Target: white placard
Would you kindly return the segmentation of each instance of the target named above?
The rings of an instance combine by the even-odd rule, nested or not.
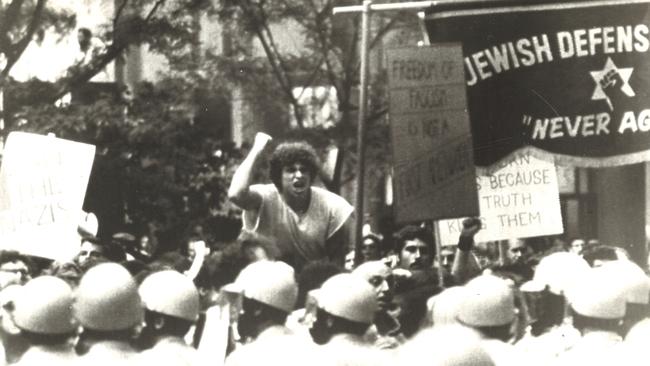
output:
[[[556,171],[554,163],[536,158],[528,150],[524,149],[514,154],[502,164],[501,168],[497,169],[489,174],[477,172],[477,181],[482,228],[475,237],[475,242],[561,234],[563,229]],[[457,243],[462,226],[462,218],[450,220],[442,220],[438,222],[442,245],[449,245]]]
[[[7,138],[0,171],[0,249],[16,250],[24,254],[63,260],[72,258],[79,250],[79,237],[76,230],[93,162],[95,150],[95,146],[52,137],[20,132],[12,132]]]

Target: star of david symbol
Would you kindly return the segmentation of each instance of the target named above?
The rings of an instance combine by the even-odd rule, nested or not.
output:
[[[613,110],[613,105],[611,100],[605,91],[608,88],[619,88],[622,93],[629,97],[635,96],[635,92],[629,84],[629,80],[633,72],[633,68],[620,68],[616,66],[610,57],[608,57],[602,70],[590,71],[591,76],[596,84],[595,89],[590,100],[606,100],[607,103],[611,110]],[[620,83],[622,85],[616,85]]]

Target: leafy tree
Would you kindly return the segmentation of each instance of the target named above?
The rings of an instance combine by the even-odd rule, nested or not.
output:
[[[198,41],[196,36],[198,28],[196,21],[198,14],[211,10],[211,2],[207,0],[121,0],[116,6],[113,16],[101,30],[99,36],[107,45],[90,63],[71,68],[67,74],[59,80],[41,96],[49,102],[53,102],[88,81],[111,62],[122,57],[129,47],[136,45],[147,44],[152,51],[164,53],[169,56],[186,52],[192,45],[196,45]],[[11,0],[8,4],[0,3],[0,60],[4,60],[0,74],[0,89],[7,84],[9,73],[24,51],[36,32],[40,30],[51,29],[62,34],[75,26],[75,17],[73,13],[62,10],[44,0]]]
[[[331,17],[332,6],[345,4],[335,0],[218,1],[214,8],[210,0],[123,0],[116,8],[115,14],[101,34],[107,47],[88,64],[70,69],[67,75],[53,84],[33,80],[27,83],[15,83],[6,76],[12,66],[7,62],[0,86],[5,88],[8,104],[21,107],[5,112],[13,123],[8,128],[42,133],[53,132],[58,136],[97,145],[97,153],[86,204],[91,207],[101,206],[105,217],[100,217],[104,233],[125,229],[146,232],[160,230],[169,243],[160,243],[169,247],[179,246],[180,238],[169,234],[185,235],[198,225],[211,240],[225,240],[236,231],[236,226],[219,224],[237,213],[226,200],[225,193],[232,173],[245,152],[235,148],[219,123],[205,117],[204,101],[214,99],[229,100],[234,90],[242,90],[256,102],[250,106],[287,136],[302,136],[321,149],[333,142],[344,152],[355,152],[358,71],[359,21],[354,17]],[[166,57],[171,67],[157,83],[142,83],[129,96],[118,87],[91,103],[55,107],[53,102],[70,91],[81,90],[90,79],[112,61],[118,60],[129,47],[143,44]],[[369,171],[380,179],[388,166],[386,161],[388,136],[384,87],[385,74],[375,73],[372,82],[368,143]],[[331,126],[306,127],[305,110],[294,93],[295,88],[330,84],[337,92],[339,122]],[[0,7],[0,17],[7,17],[11,9],[19,8],[23,13],[11,31],[22,36],[4,37],[12,41],[30,38],[34,31],[23,24],[53,24],[62,31],[74,25],[74,16],[50,11],[44,1],[13,0],[8,6]],[[230,42],[220,54],[200,51],[198,16],[207,12],[221,22]],[[277,23],[296,24],[304,41],[302,49],[289,52],[277,42]],[[401,15],[377,16],[372,47],[379,45],[382,37],[411,18]],[[346,154],[330,188],[337,191],[341,184],[353,178],[355,154]],[[20,58],[19,48],[0,45],[0,53]],[[34,17],[39,5],[51,14],[49,23]],[[252,38],[260,42],[265,56],[255,55],[251,50]],[[291,118],[299,130],[289,130]],[[224,228],[232,228],[233,233],[223,233]]]
[[[107,235],[120,230],[127,230],[150,235],[157,230],[165,248],[178,247],[181,239],[197,226],[201,226],[208,240],[228,240],[234,232],[224,233],[228,227],[216,224],[224,220],[231,224],[234,210],[227,202],[225,193],[232,173],[241,155],[224,133],[223,126],[212,118],[203,118],[200,108],[205,98],[226,100],[226,91],[219,87],[218,80],[201,71],[197,52],[198,14],[209,10],[210,1],[194,0],[153,1],[149,0],[123,0],[115,11],[115,16],[100,33],[107,45],[89,64],[72,67],[64,77],[52,84],[34,80],[19,84],[8,77],[2,78],[7,105],[11,106],[4,114],[10,122],[7,129],[41,133],[53,132],[59,137],[94,144],[97,150],[85,208],[95,209],[100,216],[100,234]],[[86,82],[113,60],[118,60],[129,46],[145,44],[154,52],[164,55],[172,67],[157,83],[140,83],[130,95],[119,85],[108,88],[94,100],[84,100],[64,106],[56,106],[53,102],[68,92],[82,94],[91,89]],[[27,40],[30,33],[19,24],[34,22],[44,27],[32,13],[26,12],[14,28],[13,32],[23,32]],[[8,7],[0,7],[0,16],[8,16],[12,6],[27,9],[27,2],[14,0]],[[74,24],[73,16],[65,28],[60,31],[70,30]],[[52,13],[52,19],[64,15]],[[5,75],[12,66],[7,64]]]
[[[313,140],[321,144],[335,143],[344,154],[328,187],[334,191],[340,191],[341,187],[355,178],[358,155],[356,142],[360,56],[361,24],[359,15],[331,15],[335,6],[358,5],[359,1],[335,0],[247,0],[233,1],[223,0],[217,4],[217,13],[221,20],[230,24],[233,31],[249,37],[238,37],[231,46],[230,53],[215,55],[210,59],[219,64],[219,69],[231,71],[223,74],[223,78],[229,78],[251,94],[256,102],[261,103],[266,95],[274,95],[274,102],[289,106],[299,131],[291,131],[290,135],[319,136]],[[377,62],[382,47],[389,43],[387,38],[396,38],[396,34],[405,33],[412,35],[421,33],[414,13],[373,13],[370,44],[371,56],[370,104],[366,122],[366,182],[365,191],[377,194],[383,189],[383,182],[390,169],[388,124],[386,119],[387,105],[385,89],[386,75]],[[338,100],[338,121],[332,126],[309,127],[307,121],[309,116],[299,102],[299,96],[295,92],[295,87],[310,87],[330,84],[335,89]],[[287,29],[277,24],[291,24],[291,33],[302,40],[302,46],[300,50],[283,48],[279,40]],[[251,52],[251,39],[258,43],[263,51],[263,57]],[[379,208],[367,205],[368,211],[375,211]],[[259,83],[260,76],[264,77],[264,83]]]
[[[20,58],[38,30],[52,27],[60,33],[70,29],[74,24],[75,19],[74,14],[46,6],[47,0],[13,0],[8,3],[0,2],[0,89],[6,82],[10,71]]]

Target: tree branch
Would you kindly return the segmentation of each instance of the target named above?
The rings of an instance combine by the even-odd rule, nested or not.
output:
[[[267,22],[267,18],[260,19],[250,7],[251,3],[247,0],[246,4],[240,2],[240,7],[248,18],[253,26],[254,31],[264,50],[272,70],[283,91],[293,108],[295,118],[299,127],[304,128],[303,119],[297,99],[293,95],[292,89],[293,85],[288,77],[286,68],[283,67],[279,58],[279,54],[277,47],[273,48],[272,38],[267,40],[264,29],[271,35]]]
[[[399,16],[394,16],[396,17],[392,17],[390,21],[385,25],[377,31],[375,36],[372,40],[369,45],[369,49],[373,49],[377,44],[395,25],[399,20]]]
[[[20,17],[20,10],[24,4],[24,0],[12,0],[12,2],[8,5],[0,22],[0,35],[3,37],[8,34],[10,30],[16,23]],[[0,52],[5,53],[8,48],[10,48],[11,44],[10,39],[1,39],[0,48]]]
[[[159,7],[163,5],[165,2],[165,0],[158,0],[154,5],[150,11],[145,18],[145,22],[148,22],[153,16],[157,11]]]
[[[18,60],[33,38],[36,29],[40,23],[43,12],[45,6],[46,0],[38,0],[36,4],[29,24],[26,30],[26,33],[23,38],[11,47],[8,52],[4,53],[7,55],[7,63],[2,72],[2,76],[4,79]]]
[[[52,102],[56,101],[69,92],[69,90],[88,81],[115,59],[131,44],[127,41],[123,41],[123,37],[118,40],[114,40],[113,44],[107,47],[105,51],[91,61],[89,65],[82,67],[72,75],[64,78],[56,82],[54,92],[49,99]],[[165,2],[165,0],[158,0],[154,5],[145,18],[144,23],[150,21],[157,11]],[[127,29],[125,33],[132,31],[138,31],[134,29]]]
[[[119,7],[118,8],[115,13],[115,16],[113,20],[113,28],[114,30],[117,26],[117,23],[122,14],[123,10],[124,10],[129,0],[123,0]]]

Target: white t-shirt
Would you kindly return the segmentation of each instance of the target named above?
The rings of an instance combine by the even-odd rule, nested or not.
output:
[[[262,185],[252,185],[249,189],[262,197],[262,202],[258,210],[245,210],[243,216],[243,225],[244,229],[269,237],[274,241],[280,252],[280,259],[295,266],[301,266],[307,261],[320,259],[326,257],[325,242],[341,228],[353,211],[353,207],[343,198],[322,188],[311,187],[311,197],[308,209],[305,213],[299,215],[288,206],[274,184],[264,184]]]

